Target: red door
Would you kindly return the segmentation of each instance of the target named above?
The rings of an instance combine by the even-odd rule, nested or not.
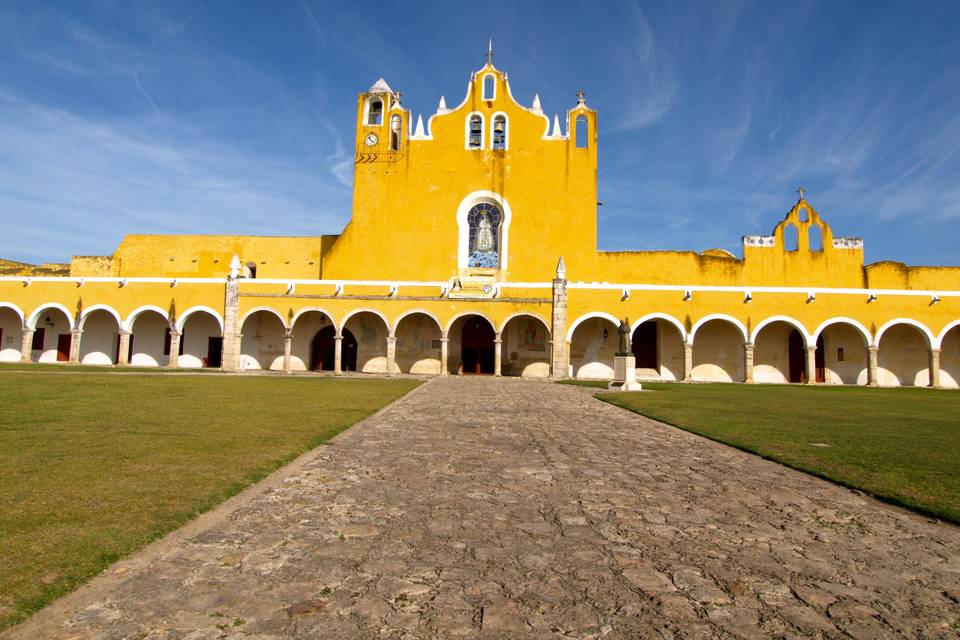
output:
[[[57,345],[57,362],[64,362],[69,361],[71,342],[71,334],[67,333],[68,334],[59,334]]]

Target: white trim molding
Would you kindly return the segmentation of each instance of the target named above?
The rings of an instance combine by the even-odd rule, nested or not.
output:
[[[739,320],[732,316],[720,313],[710,314],[699,319],[692,327],[689,333],[688,340],[689,344],[693,344],[695,340],[695,335],[700,328],[707,323],[714,320],[719,320],[727,322],[735,326],[740,332],[745,344],[749,342],[750,336],[746,326]]]
[[[62,304],[54,302],[40,304],[30,315],[26,323],[27,328],[36,330],[36,321],[44,310],[49,309],[56,309],[64,313],[68,320],[69,327],[72,329],[75,327],[73,314]]]
[[[756,325],[750,335],[750,342],[756,344],[757,339],[762,329],[771,324],[778,322],[782,322],[791,326],[797,330],[803,338],[805,348],[816,344],[804,325],[799,321],[786,315],[776,315],[763,320]]]
[[[895,318],[883,324],[876,332],[873,345],[879,348],[882,336],[889,328],[899,324],[912,326],[920,331],[926,339],[928,348],[937,348],[940,344],[930,329],[920,322],[909,318]]]
[[[619,327],[620,320],[609,313],[603,312],[590,312],[579,317],[572,323],[568,329],[566,339],[569,343],[572,339],[575,331],[578,326],[589,319],[595,318],[599,318],[607,320],[612,323],[615,327]]]
[[[190,316],[198,312],[204,312],[214,317],[214,318],[218,323],[222,334],[224,330],[224,321],[222,315],[211,307],[202,305],[198,305],[189,308],[178,316],[176,323],[176,329],[178,333],[183,333],[184,327],[186,322]]]
[[[512,216],[512,211],[509,204],[505,198],[496,192],[485,190],[478,190],[469,194],[462,200],[457,209],[458,241],[458,270],[464,270],[468,268],[469,256],[469,227],[467,216],[473,206],[484,202],[496,204],[503,214],[503,218],[500,224],[499,261],[499,270],[504,271],[508,268],[509,246],[509,229]],[[442,285],[447,283],[437,283]]]

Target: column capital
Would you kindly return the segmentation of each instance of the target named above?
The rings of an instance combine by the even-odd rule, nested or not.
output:
[[[75,328],[71,330],[71,334],[77,336],[79,336],[83,334],[83,329]]]
[[[132,333],[134,332],[123,329],[121,329],[118,333],[119,335],[124,336],[128,336],[132,335]]]
[[[933,355],[940,355],[942,349],[938,348],[932,348],[932,346],[929,350],[929,353]]]
[[[285,328],[284,331],[284,339],[287,340],[291,340],[292,338],[292,328]]]
[[[747,342],[744,344],[744,348],[751,351],[755,349],[755,344],[751,342]]]
[[[390,343],[395,343],[397,340],[398,339],[394,336],[391,335],[387,336],[387,342]]]
[[[875,345],[870,345],[867,350],[871,353],[876,353],[879,351],[879,347]]]

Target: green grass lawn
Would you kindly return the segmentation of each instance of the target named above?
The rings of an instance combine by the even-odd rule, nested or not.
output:
[[[693,384],[643,383],[644,392],[598,394],[600,399],[672,425],[794,467],[892,502],[960,524],[960,391],[915,388],[813,387],[778,385]]]
[[[407,379],[280,378],[276,377],[72,374],[68,371],[37,373],[20,372],[0,367],[0,628],[16,622],[100,572],[106,566],[177,527],[415,388],[420,383]]]

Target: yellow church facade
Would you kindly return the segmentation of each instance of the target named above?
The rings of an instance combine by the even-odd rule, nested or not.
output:
[[[722,250],[617,252],[597,251],[597,116],[581,94],[563,119],[544,113],[538,98],[526,107],[512,97],[507,75],[489,62],[471,77],[462,103],[448,108],[444,99],[425,123],[403,107],[399,96],[381,79],[358,97],[352,218],[341,234],[303,237],[128,235],[112,256],[76,256],[62,276],[24,266],[0,276],[0,361],[249,370],[403,373],[434,375],[480,374],[565,378],[612,378],[619,320],[629,317],[638,379],[956,387],[960,381],[960,267],[912,267],[890,261],[864,265],[862,239],[837,236],[802,194],[769,236],[744,236],[742,259]]]

